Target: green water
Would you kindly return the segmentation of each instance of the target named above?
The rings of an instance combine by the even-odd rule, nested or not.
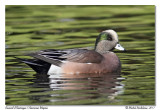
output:
[[[17,6],[13,5],[11,6],[6,6],[6,104],[9,105],[154,105],[155,103],[155,6],[102,6],[26,6],[21,5]],[[93,49],[95,40],[100,32],[107,29],[114,29],[118,34],[121,45],[128,51],[124,53],[116,50],[114,51],[120,59],[122,64],[121,75],[112,74],[104,75],[68,75],[62,74],[49,76],[36,74],[33,70],[23,63],[19,62],[14,56],[25,58],[31,58],[23,55],[32,52],[44,49],[57,49],[80,48],[84,47],[86,48]]]

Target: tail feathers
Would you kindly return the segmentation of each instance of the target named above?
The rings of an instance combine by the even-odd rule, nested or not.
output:
[[[35,71],[40,74],[47,74],[50,68],[51,64],[41,60],[35,59],[24,59],[15,57],[15,58],[20,60],[22,62],[28,65],[29,66]]]

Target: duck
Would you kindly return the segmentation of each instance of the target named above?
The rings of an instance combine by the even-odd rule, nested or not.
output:
[[[117,49],[121,51],[127,51],[122,47],[119,42],[118,35],[114,30],[110,29],[101,32],[96,39],[94,49],[92,50],[85,49],[81,48],[69,49],[65,49],[61,50],[53,49],[40,50],[40,51],[27,54],[28,55],[34,58],[32,59],[27,59],[17,58],[19,59],[24,63],[31,67],[34,71],[40,74],[49,74],[47,75],[64,73],[67,74],[74,74],[89,73],[94,74],[99,73],[97,74],[104,73],[110,73],[117,72],[121,71],[121,64],[120,60],[117,55],[112,50]]]

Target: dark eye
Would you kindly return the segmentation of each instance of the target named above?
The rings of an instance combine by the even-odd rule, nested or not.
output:
[[[107,40],[112,41],[112,37],[108,36],[107,39]]]

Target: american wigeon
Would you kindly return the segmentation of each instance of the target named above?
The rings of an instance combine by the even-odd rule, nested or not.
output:
[[[125,51],[125,50],[119,43],[118,37],[117,33],[113,30],[106,30],[102,32],[101,32],[97,38],[95,43],[95,47],[94,50],[80,49],[73,49],[59,50],[51,49],[45,50],[41,50],[41,51],[29,54],[31,56],[35,58],[36,59],[21,59],[22,61],[23,62],[30,66],[30,67],[38,73],[50,74],[55,73],[69,73],[73,74],[84,73],[106,73],[120,71],[121,69],[121,63],[119,59],[116,55],[115,53],[111,52],[114,48],[121,50],[121,51]]]

